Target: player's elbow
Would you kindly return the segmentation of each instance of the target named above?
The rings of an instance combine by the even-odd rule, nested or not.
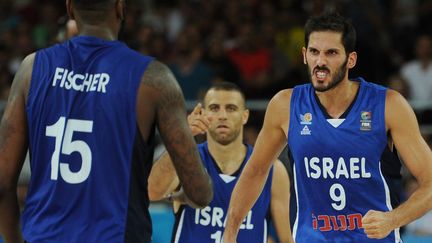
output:
[[[192,198],[190,198],[188,199],[192,202],[190,203],[193,208],[203,208],[209,205],[213,198],[213,194],[211,191],[211,194],[196,196]]]
[[[160,193],[153,190],[150,190],[149,188],[148,194],[149,200],[152,201],[157,201],[162,199],[164,195],[163,195]]]
[[[166,196],[164,192],[160,189],[154,181],[149,180],[148,183],[148,196],[150,201],[158,201],[162,199]]]
[[[0,181],[0,202],[4,197],[5,199],[6,195],[13,193],[16,193],[16,183],[9,183],[5,181],[1,180]]]
[[[201,189],[197,190],[193,193],[189,193],[188,198],[194,208],[203,208],[210,204],[210,203],[213,199],[213,191],[212,182],[210,178],[209,179],[206,185],[204,185]]]

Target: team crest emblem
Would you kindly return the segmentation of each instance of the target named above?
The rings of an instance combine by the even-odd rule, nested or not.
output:
[[[361,114],[360,126],[360,130],[365,131],[369,131],[371,130],[372,114],[370,111],[362,111]]]
[[[312,123],[312,114],[308,112],[308,113],[303,114],[305,115],[300,114],[300,124],[305,125],[311,125]]]

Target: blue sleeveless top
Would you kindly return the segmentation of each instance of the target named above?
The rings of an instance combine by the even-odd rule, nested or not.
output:
[[[252,147],[248,146],[246,155],[244,160],[238,171],[232,175],[223,175],[209,152],[207,142],[198,145],[199,151],[204,165],[213,181],[214,198],[208,206],[202,209],[195,209],[183,204],[177,213],[172,242],[178,243],[220,243],[224,229],[226,217],[232,192],[242,171],[252,152]],[[270,213],[271,185],[272,183],[273,169],[271,170],[261,194],[241,225],[237,240],[238,243],[262,242],[267,242],[267,230]]]
[[[144,144],[137,128],[136,117],[136,103],[137,91],[146,67],[152,59],[135,52],[119,41],[107,41],[94,37],[80,36],[63,43],[38,51],[35,58],[26,109],[29,127],[30,161],[32,174],[22,222],[23,234],[27,242],[116,242],[131,241],[150,242],[151,234],[150,218],[147,211],[148,201],[146,180],[138,181],[137,176],[147,177],[152,161],[153,147],[149,144]],[[141,227],[141,231],[132,230],[128,227]],[[146,190],[137,190],[141,184]]]
[[[296,242],[400,242],[399,229],[393,232],[383,240],[368,239],[362,227],[362,217],[370,210],[388,211],[392,210],[391,197],[387,181],[383,173],[383,165],[382,156],[387,147],[387,140],[385,122],[385,110],[386,88],[367,82],[360,78],[358,94],[344,120],[327,120],[325,115],[315,95],[313,86],[309,84],[294,87],[291,100],[288,144],[293,162],[294,185],[295,195],[291,195],[297,205],[293,224],[293,236]]]

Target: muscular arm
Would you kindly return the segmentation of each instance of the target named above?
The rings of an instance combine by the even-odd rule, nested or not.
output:
[[[171,159],[168,153],[164,152],[160,158],[154,163],[148,180],[148,187],[149,199],[153,201],[161,200],[169,194],[173,192],[179,185],[179,180],[174,167]],[[205,133],[209,127],[209,122],[206,116],[202,112],[202,105],[199,103],[188,117],[188,122],[192,135],[194,136]],[[174,200],[176,199],[184,199],[183,194],[183,189],[179,193],[171,194],[171,199]],[[181,200],[181,204],[185,201]]]
[[[287,170],[284,166],[281,161],[277,160],[274,165],[273,174],[272,186],[271,193],[271,213],[273,221],[280,243],[293,243],[290,227],[289,207],[290,189],[290,184]]]
[[[286,139],[289,117],[289,108],[291,92],[286,90],[278,93],[270,102],[266,112],[263,126],[258,136],[253,152],[244,169],[233,191],[228,211],[227,222],[224,234],[224,243],[229,242],[235,242],[240,225],[247,213],[253,205],[261,192],[268,174],[270,167],[286,144]]]
[[[25,157],[28,146],[28,129],[26,119],[25,107],[26,97],[28,90],[28,85],[31,78],[32,68],[34,60],[34,53],[24,60],[15,76],[12,86],[11,91],[5,110],[0,126],[0,233],[7,242],[21,242],[22,238],[19,223],[19,209],[16,192],[18,179]]]
[[[194,140],[187,123],[186,118],[186,112],[184,100],[182,93],[172,73],[166,66],[159,62],[153,61],[148,67],[143,76],[138,96],[137,106],[138,121],[141,133],[146,141],[147,140],[155,121],[160,133],[162,139],[172,160],[175,169],[187,197],[194,206],[201,207],[206,206],[211,200],[213,196],[212,186],[211,180],[203,166]]]
[[[179,181],[172,161],[167,152],[164,152],[158,160],[154,164],[151,171],[148,181],[148,186],[149,200],[154,201],[161,200],[178,187]]]
[[[385,118],[387,127],[403,161],[408,169],[417,180],[419,186],[417,190],[410,196],[408,200],[392,211],[385,213],[374,211],[369,211],[363,219],[363,225],[368,236],[372,238],[382,238],[388,235],[390,231],[407,224],[420,217],[432,209],[432,154],[430,149],[420,134],[419,127],[415,115],[413,111],[407,102],[399,93],[390,90],[387,94]]]
[[[422,137],[419,128],[415,115],[411,108],[404,98],[399,94],[393,91],[388,92],[386,106],[386,122],[393,140],[405,165],[412,174],[417,180],[419,187],[407,201],[392,212],[398,227],[406,224],[420,217],[428,211],[432,209],[432,154],[430,149]]]

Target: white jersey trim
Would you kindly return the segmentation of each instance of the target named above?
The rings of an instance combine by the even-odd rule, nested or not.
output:
[[[386,198],[386,205],[389,211],[393,210],[393,208],[391,204],[391,200],[389,188],[385,179],[382,173],[381,165],[381,161],[379,161],[379,169],[381,178],[383,182]],[[395,239],[395,243],[399,243],[402,242],[400,235],[400,228],[396,228],[394,231]]]
[[[293,168],[294,182],[296,197],[296,208],[297,206],[296,217],[295,222],[293,228],[293,238],[295,242],[298,227],[299,215],[299,204],[298,189],[297,184],[296,171],[296,167],[294,162]]]
[[[185,210],[183,210],[180,218],[176,233],[174,242],[177,243],[178,243],[180,238],[183,224],[184,218]]]

